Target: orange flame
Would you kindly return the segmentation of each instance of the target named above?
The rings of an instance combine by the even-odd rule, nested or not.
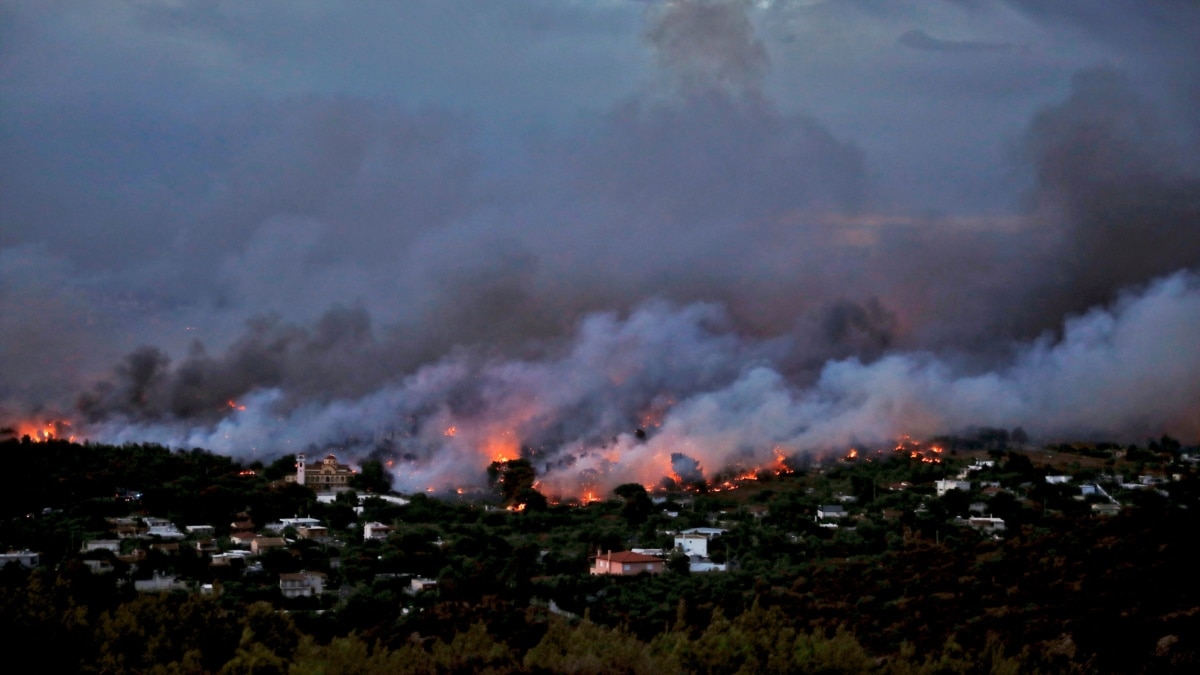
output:
[[[64,427],[70,427],[70,422],[63,420],[58,421],[34,422],[19,422],[14,427],[15,437],[21,439],[28,437],[31,442],[47,442],[58,439],[62,440]],[[74,442],[76,438],[73,434],[65,438],[70,442]]]

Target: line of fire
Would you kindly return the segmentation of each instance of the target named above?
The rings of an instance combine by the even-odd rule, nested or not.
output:
[[[584,506],[602,500],[615,485],[613,476],[607,475],[603,467],[622,467],[620,449],[609,447],[579,454],[599,454],[602,460],[597,466],[572,472],[561,470],[563,459],[543,447],[524,445],[513,429],[491,430],[475,448],[478,466],[462,467],[458,473],[462,482],[444,482],[422,488],[427,494],[468,498],[499,489],[510,510],[522,511],[533,497],[550,505]],[[650,494],[704,494],[735,490],[751,483],[830,462],[855,463],[900,458],[927,464],[941,464],[944,450],[940,444],[903,436],[890,445],[878,447],[857,446],[840,451],[790,451],[778,446],[771,448],[770,460],[759,464],[735,463],[712,470],[683,452],[659,451],[651,455],[652,461],[642,468],[640,481],[617,479],[622,483],[637,482]],[[13,438],[28,443],[77,442],[72,423],[61,419],[23,421],[0,427],[0,439]],[[394,431],[375,439],[374,448],[357,459],[378,459],[395,480],[401,480],[423,464],[421,457],[405,452]],[[631,437],[644,444],[660,424],[665,410],[659,409],[645,415]],[[312,455],[363,447],[362,438],[312,448]],[[447,443],[461,443],[469,434],[462,425],[449,425],[441,433]],[[231,415],[247,409],[231,399],[225,408]]]

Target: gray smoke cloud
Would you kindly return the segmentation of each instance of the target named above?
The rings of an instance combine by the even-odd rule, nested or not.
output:
[[[982,426],[1023,427],[1043,439],[1097,435],[1132,441],[1169,432],[1196,441],[1197,356],[1185,338],[1195,326],[1200,237],[1200,118],[1194,112],[1200,10],[1176,3],[1142,14],[1129,2],[1078,3],[1079,16],[1021,2],[919,3],[761,3],[690,0],[583,5],[522,0],[484,8],[470,2],[345,13],[315,2],[306,16],[270,2],[252,7],[134,4],[106,14],[83,2],[61,3],[70,21],[36,6],[9,6],[0,63],[6,76],[0,143],[0,420],[66,416],[95,440],[154,441],[267,459],[284,452],[332,449],[352,460],[377,451],[393,460],[399,486],[411,489],[469,484],[494,457],[529,456],[549,490],[577,494],[581,474],[600,487],[635,480],[654,485],[666,474],[760,467],[785,456]],[[466,36],[445,48],[428,41],[431,34]]]

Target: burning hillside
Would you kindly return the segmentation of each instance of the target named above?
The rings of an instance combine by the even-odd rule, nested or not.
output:
[[[337,15],[389,59],[331,48],[333,70],[308,67],[287,45],[243,42],[279,31],[271,9],[158,12],[151,4],[101,18],[91,3],[69,3],[58,13],[14,7],[14,25],[43,27],[12,46],[11,111],[0,139],[5,195],[0,207],[0,424],[36,441],[76,434],[104,442],[154,442],[267,460],[290,452],[385,460],[402,490],[481,485],[490,462],[527,458],[549,495],[600,496],[620,483],[725,488],[793,457],[838,456],[978,426],[1027,429],[1034,439],[1200,437],[1200,174],[1195,49],[1200,13],[1186,2],[1151,13],[1123,7],[1042,12],[1023,2],[936,3],[877,13],[861,3],[722,2],[552,3],[511,0],[465,33],[454,5]],[[289,16],[289,35],[327,35],[320,11]],[[464,83],[427,75],[461,58],[476,70]],[[934,448],[900,446],[920,462],[938,462]],[[73,427],[15,425],[44,417],[73,420]],[[151,71],[174,93],[140,85]],[[981,38],[934,39],[942,28]]]

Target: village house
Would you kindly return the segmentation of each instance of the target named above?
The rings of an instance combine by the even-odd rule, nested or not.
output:
[[[816,520],[839,519],[844,518],[848,515],[845,509],[841,504],[837,505],[823,505],[818,507]]]
[[[665,561],[658,557],[640,554],[629,551],[611,552],[605,553],[599,553],[593,557],[594,562],[588,573],[592,575],[635,575],[643,573],[656,574],[665,571]]]
[[[709,538],[699,534],[681,534],[674,537],[675,549],[690,557],[697,556],[704,558],[708,558],[708,546]]]
[[[230,540],[233,545],[240,548],[249,548],[254,540],[260,536],[253,532],[237,532],[230,535]]]
[[[287,545],[286,541],[282,538],[276,537],[258,537],[250,542],[250,546],[251,554],[255,556],[263,555],[268,551],[274,549],[286,549]]]
[[[386,540],[389,535],[396,529],[392,526],[377,522],[370,522],[363,525],[363,537],[364,541],[369,540]]]
[[[162,574],[161,572],[155,571],[151,579],[134,581],[134,587],[137,592],[165,592],[177,590],[189,590],[188,583],[179,580],[175,575]]]
[[[942,497],[950,490],[958,490],[971,491],[971,482],[959,480],[944,479],[936,481],[935,485],[936,489],[936,493],[938,497]]]
[[[302,571],[297,573],[280,573],[279,578],[279,588],[285,598],[308,597],[319,596],[323,593],[326,576],[323,572],[312,572]]]
[[[323,526],[304,526],[297,529],[297,536],[301,539],[310,540],[320,542],[326,542],[332,539],[329,529]]]
[[[264,525],[264,529],[273,532],[281,532],[289,527],[296,529],[307,527],[318,527],[322,524],[319,519],[304,517],[295,517],[291,518],[282,518],[278,521]]]
[[[21,551],[9,551],[5,553],[0,553],[0,568],[13,563],[32,569],[40,564],[40,558],[38,553],[26,549]]]
[[[120,553],[120,540],[116,539],[98,539],[85,542],[81,550],[82,553],[88,553],[103,550],[108,550],[114,553]]]
[[[413,577],[410,582],[410,586],[407,592],[411,595],[415,595],[421,592],[435,590],[437,587],[437,582],[438,581],[422,577]]]
[[[211,555],[219,551],[215,542],[211,539],[205,538],[207,539],[200,539],[193,542],[193,547],[196,552],[201,555]]]
[[[967,519],[966,524],[972,528],[987,533],[994,533],[1006,530],[1004,519],[993,517],[984,517],[980,516]]]
[[[186,535],[178,529],[174,523],[167,519],[151,517],[147,517],[142,520],[146,526],[145,536],[152,537],[157,537],[167,539],[183,539]]]

